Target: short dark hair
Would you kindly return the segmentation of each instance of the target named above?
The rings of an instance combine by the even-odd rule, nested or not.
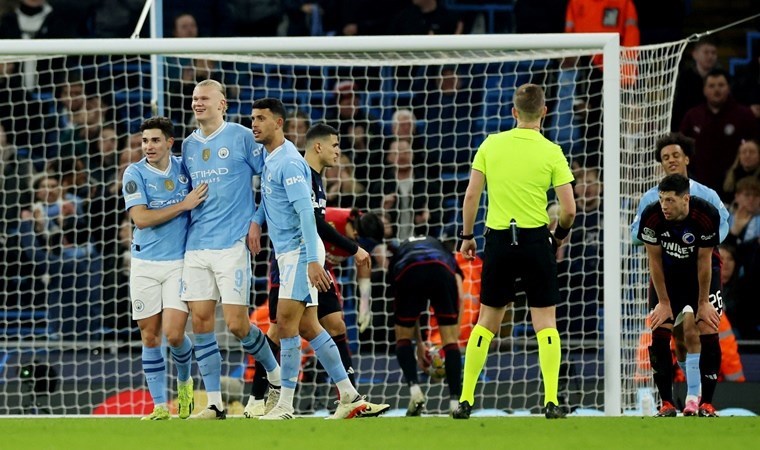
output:
[[[675,132],[673,133],[669,133],[659,138],[656,143],[655,158],[656,162],[662,162],[661,152],[664,147],[671,145],[678,145],[682,150],[685,156],[691,158],[694,153],[694,140],[680,133]]]
[[[714,68],[707,73],[704,79],[704,83],[706,83],[708,78],[713,77],[724,77],[727,82],[730,82],[731,80],[730,76],[728,72],[722,69],[718,68]]]
[[[355,208],[351,213],[352,216],[356,217],[356,230],[360,237],[372,239],[377,243],[383,242],[385,226],[380,216],[374,213],[368,212],[362,214]]]
[[[524,115],[523,119],[530,120],[535,120],[539,118],[545,105],[545,97],[543,89],[536,84],[526,83],[517,88],[513,97],[514,106],[518,111]]]
[[[142,122],[139,129],[142,134],[145,130],[156,129],[160,129],[164,135],[168,139],[174,137],[174,129],[172,121],[168,118],[163,116],[154,116]]]
[[[753,176],[748,176],[741,179],[736,183],[736,187],[735,192],[738,193],[748,192],[749,193],[753,193],[760,196],[760,180]]]
[[[685,195],[689,193],[690,184],[688,179],[682,175],[678,174],[672,174],[667,176],[659,183],[658,188],[658,192],[675,192],[679,196]]]
[[[333,135],[339,136],[339,131],[333,127],[323,122],[315,124],[309,128],[307,132],[305,137],[307,143],[315,139],[327,138]]]
[[[280,100],[275,98],[268,97],[254,101],[252,109],[268,109],[275,115],[280,117],[284,119],[287,114],[286,110],[283,104]]]

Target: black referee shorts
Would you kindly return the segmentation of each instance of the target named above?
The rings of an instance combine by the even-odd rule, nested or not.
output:
[[[559,294],[556,257],[547,226],[538,228],[518,228],[517,245],[513,245],[510,229],[498,230],[488,229],[486,233],[481,288],[481,303],[496,308],[503,307],[515,300],[517,290],[516,281],[520,278],[522,287],[526,294],[529,307],[545,307],[554,306],[559,303]]]
[[[429,301],[439,325],[454,325],[458,324],[459,304],[459,295],[455,275],[444,265],[437,263],[427,263],[415,265],[404,270],[394,283],[394,321],[396,325],[407,327],[414,327],[421,313],[428,308]]]
[[[675,319],[683,310],[687,305],[693,309],[695,316],[698,311],[699,297],[699,285],[696,270],[692,272],[675,274],[665,274],[665,284],[670,300],[673,319],[668,319],[665,323],[673,324]],[[720,267],[712,266],[711,281],[709,289],[709,300],[716,310],[722,316],[723,306],[720,277]],[[649,306],[651,312],[658,303],[659,299],[650,277],[649,290]]]
[[[331,271],[327,271],[331,278],[332,282],[328,291],[318,293],[317,315],[319,320],[328,315],[337,312],[343,312],[342,301],[342,297],[339,291],[339,287],[334,281],[334,277]],[[270,287],[269,293],[269,317],[271,323],[277,323],[277,309],[279,294],[279,285]]]

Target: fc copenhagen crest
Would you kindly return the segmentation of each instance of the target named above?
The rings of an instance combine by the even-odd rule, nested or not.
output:
[[[165,188],[169,191],[173,191],[175,189],[175,185],[173,181],[169,179],[164,180],[164,184]]]
[[[221,159],[225,159],[229,156],[229,152],[228,148],[224,147],[223,147],[218,150],[218,157]]]
[[[211,153],[211,149],[209,148],[204,148],[202,151],[202,158],[204,161],[208,161],[210,157]]]

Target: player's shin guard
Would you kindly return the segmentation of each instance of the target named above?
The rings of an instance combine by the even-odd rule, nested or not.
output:
[[[155,405],[167,404],[166,391],[167,393],[166,371],[166,367],[161,347],[150,347],[142,346],[142,361],[143,369],[150,394],[153,399]]]
[[[461,378],[462,368],[461,351],[456,343],[444,345],[443,350],[445,353],[445,371],[451,399],[458,399],[461,394],[462,389]]]
[[[672,372],[672,355],[670,345],[672,331],[663,327],[659,327],[652,331],[652,344],[649,348],[650,361],[653,373],[653,378],[663,402],[668,402],[673,403],[672,384],[673,375]]]
[[[418,384],[417,367],[415,356],[415,350],[410,339],[401,339],[396,342],[396,353],[398,361],[405,379],[408,385],[414,385]]]
[[[719,369],[722,355],[719,340],[719,334],[700,335],[701,351],[699,366],[701,375],[702,391],[702,396],[701,403],[713,404],[713,396],[716,388]]]
[[[345,369],[341,361],[339,352],[333,340],[327,332],[323,330],[319,335],[310,341],[318,360],[323,366],[325,370],[338,388],[341,401],[344,403],[353,399],[359,395],[354,386],[349,380]]]
[[[190,339],[186,334],[182,343],[177,347],[170,347],[170,352],[177,371],[177,377],[180,382],[185,382],[190,378],[192,354],[193,347]]]
[[[207,392],[221,392],[221,366],[222,360],[215,334],[211,332],[209,333],[200,333],[196,334],[196,343],[194,349],[195,355],[204,384],[204,386]]]
[[[550,402],[559,405],[557,396],[558,388],[559,370],[561,358],[561,344],[558,331],[554,328],[545,328],[537,333],[537,338],[539,350],[539,359],[541,372],[545,390],[544,405]]]
[[[494,335],[491,331],[477,323],[472,331],[467,346],[465,355],[462,394],[460,398],[460,402],[468,401],[470,406],[474,406],[474,391],[478,379],[487,359],[489,347]]]
[[[700,353],[687,353],[685,362],[682,367],[686,376],[687,390],[687,396],[694,396],[696,397],[700,395]]]
[[[256,325],[251,325],[249,329],[249,333],[241,340],[244,350],[249,354],[253,356],[256,360],[261,362],[267,372],[272,372],[276,370],[278,366],[277,362],[267,341],[266,337]]]
[[[348,346],[348,341],[345,333],[337,336],[331,336],[339,352],[341,361],[346,371],[348,378],[352,385],[356,386],[354,372],[350,350]]]

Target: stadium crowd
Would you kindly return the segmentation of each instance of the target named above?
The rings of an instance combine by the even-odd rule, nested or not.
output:
[[[132,227],[120,194],[124,169],[143,157],[139,124],[148,114],[136,117],[114,90],[140,86],[147,63],[138,58],[115,61],[106,72],[98,58],[72,57],[0,62],[0,167],[3,172],[0,208],[0,232],[4,265],[0,291],[5,308],[48,308],[48,334],[69,340],[84,332],[99,334],[130,333],[133,329],[129,313],[128,273]],[[420,234],[452,239],[462,219],[458,212],[473,154],[488,133],[507,127],[509,119],[495,123],[476,119],[500,105],[488,93],[487,78],[475,75],[471,64],[400,68],[393,75],[398,94],[389,102],[370,93],[388,90],[379,68],[347,72],[336,68],[314,75],[291,66],[275,77],[279,85],[325,93],[303,105],[297,96],[283,103],[293,107],[286,119],[285,136],[303,151],[306,129],[321,120],[340,131],[341,163],[324,172],[327,206],[375,211],[386,221],[386,241],[401,241]],[[760,89],[757,74],[760,58],[755,54],[746,75],[733,78],[719,66],[717,43],[705,38],[689,46],[678,75],[671,128],[695,140],[695,153],[689,164],[690,177],[717,191],[729,210],[730,236],[722,243],[725,310],[739,339],[760,339],[760,308],[756,300],[760,287]],[[180,38],[242,36],[370,35],[391,34],[460,34],[486,31],[481,16],[446,10],[447,1],[297,0],[164,0],[164,36]],[[595,339],[602,328],[602,170],[600,162],[600,84],[592,82],[568,106],[555,102],[554,124],[574,112],[586,114],[588,126],[569,124],[564,150],[573,168],[578,215],[568,242],[557,250],[562,301],[557,312],[559,332],[570,339]],[[0,2],[0,39],[83,38],[125,38],[131,36],[144,0],[23,0]],[[211,78],[224,83],[230,103],[227,120],[250,126],[251,86],[238,72],[239,65],[203,59],[166,58],[166,114],[175,122],[178,151],[183,137],[197,127],[190,104],[195,85]],[[578,17],[563,25],[578,0],[518,2],[512,18],[498,16],[494,31],[543,32],[598,32]],[[643,2],[631,2],[621,34],[624,45],[637,45],[682,38],[677,27],[664,26]],[[373,302],[375,328],[360,337],[374,341],[373,350],[386,352],[393,341],[391,302]],[[374,252],[372,298],[391,299],[385,280],[388,247],[380,245]],[[564,62],[545,72],[557,77],[588,69],[590,79],[601,82],[601,66],[597,61]],[[265,280],[269,253],[259,253],[253,268],[257,280]],[[254,283],[256,305],[266,301],[265,282]],[[538,22],[529,20],[545,10],[554,12]],[[685,13],[677,8],[671,19],[678,23]],[[462,324],[463,331],[472,327],[474,319]],[[134,71],[117,76],[119,67]],[[556,87],[557,80],[537,80]],[[488,1],[465,2],[484,6]]]

